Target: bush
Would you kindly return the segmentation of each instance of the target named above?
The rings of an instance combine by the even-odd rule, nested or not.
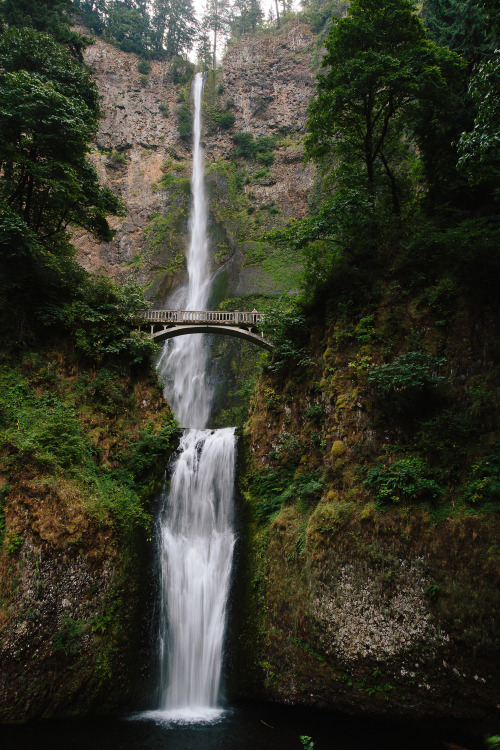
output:
[[[420,352],[411,352],[398,357],[391,363],[372,368],[368,376],[368,384],[374,387],[377,398],[384,412],[389,415],[393,413],[411,416],[418,411],[427,411],[434,403],[447,381],[439,372],[446,365],[446,360]]]
[[[468,502],[475,504],[500,501],[500,446],[495,453],[488,454],[483,459],[472,466],[472,471],[474,475],[474,479],[466,485],[463,495]]]
[[[81,638],[84,634],[86,630],[85,622],[67,617],[62,619],[58,632],[52,636],[52,644],[54,652],[62,652],[67,655],[77,653],[81,648]]]
[[[142,320],[142,311],[147,307],[142,290],[137,284],[129,283],[119,287],[105,277],[89,277],[80,292],[81,297],[65,307],[64,314],[65,322],[73,336],[76,349],[82,354],[100,363],[104,360],[127,360],[134,364],[142,363],[157,351],[157,347],[147,335],[137,329]]]
[[[147,61],[143,59],[141,59],[138,64],[137,69],[139,73],[140,74],[144,76],[148,76],[150,72],[151,68],[151,64]]]
[[[233,137],[237,147],[235,151],[236,158],[255,159],[265,166],[270,166],[274,160],[274,156],[272,152],[276,145],[274,137],[262,137],[255,139],[252,132],[236,133]]]
[[[264,523],[275,513],[281,509],[284,505],[292,500],[296,500],[299,510],[304,511],[318,500],[324,486],[322,481],[315,474],[302,474],[293,479],[294,466],[285,467],[280,467],[279,471],[269,469],[252,477],[251,492],[259,501],[256,506],[256,516],[259,523]]]
[[[383,465],[372,468],[367,473],[364,485],[368,490],[374,494],[377,502],[382,505],[404,501],[408,502],[429,499],[436,499],[442,494],[442,490],[439,486],[431,477],[431,471],[425,461],[417,457],[401,459],[388,466]]]
[[[186,101],[177,111],[177,117],[179,132],[179,137],[184,140],[191,140],[193,133],[193,116],[189,105]]]

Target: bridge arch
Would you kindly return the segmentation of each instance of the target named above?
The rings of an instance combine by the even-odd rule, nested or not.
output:
[[[274,346],[259,333],[259,325],[263,319],[263,315],[257,312],[195,311],[167,310],[151,310],[144,314],[150,328],[150,337],[157,342],[183,335],[207,333],[230,336],[242,339],[254,344],[268,351],[273,351]]]

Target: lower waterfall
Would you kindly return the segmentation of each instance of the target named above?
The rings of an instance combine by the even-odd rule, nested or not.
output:
[[[159,522],[161,585],[160,614],[160,681],[161,709],[178,718],[202,718],[210,716],[218,701],[228,594],[235,537],[232,524],[235,453],[234,428],[214,430],[187,430],[181,439],[179,455],[174,465],[170,491],[165,498]]]

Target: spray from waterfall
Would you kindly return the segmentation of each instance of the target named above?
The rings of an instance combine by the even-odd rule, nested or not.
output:
[[[179,448],[178,456],[173,466],[170,490],[164,490],[158,528],[161,580],[159,646],[159,710],[171,718],[197,720],[212,718],[218,709],[227,603],[235,538],[232,519],[235,455],[235,437],[233,428],[218,430],[205,429],[210,413],[212,392],[206,377],[208,350],[204,335],[180,336],[167,344],[157,366],[167,383],[166,393],[181,424],[196,429],[185,429]],[[182,306],[189,310],[206,310],[210,287],[206,203],[203,175],[203,157],[201,145],[201,110],[204,76],[197,73],[193,86],[194,110],[194,137],[189,251],[187,255],[188,283]]]

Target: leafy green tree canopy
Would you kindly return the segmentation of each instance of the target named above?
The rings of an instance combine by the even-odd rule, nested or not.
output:
[[[80,59],[83,50],[88,44],[90,40],[76,33],[71,27],[73,22],[71,16],[75,8],[72,0],[3,0],[0,4],[0,22],[5,26],[20,28],[32,28],[37,31],[49,34],[58,42],[68,47],[74,56]]]
[[[70,224],[84,227],[103,240],[110,240],[111,234],[105,216],[120,210],[120,203],[111,191],[100,187],[95,169],[87,160],[88,145],[97,129],[99,113],[98,92],[88,72],[72,60],[69,54],[48,36],[29,30],[8,29],[0,39],[0,167],[2,171],[0,182],[0,195],[7,204],[18,212],[28,226],[45,239],[64,232]]]
[[[458,145],[459,157],[459,165],[467,174],[472,183],[489,182],[497,192],[497,197],[500,197],[500,132],[499,128],[500,118],[500,50],[497,50],[492,60],[484,63],[479,67],[470,82],[469,90],[477,109],[477,113],[472,131],[463,133]]]
[[[389,185],[394,212],[400,213],[400,188],[397,177],[397,169],[402,160],[402,149],[409,149],[401,137],[409,128],[412,110],[418,102],[438,100],[448,94],[443,69],[447,66],[460,68],[462,64],[457,55],[430,42],[411,0],[388,0],[382,4],[377,0],[353,0],[346,18],[336,18],[325,42],[326,54],[321,65],[328,70],[318,77],[318,95],[309,110],[309,135],[306,140],[307,157],[316,159],[325,171],[339,171],[338,166],[358,167],[364,175],[369,192],[374,198],[377,184]]]

